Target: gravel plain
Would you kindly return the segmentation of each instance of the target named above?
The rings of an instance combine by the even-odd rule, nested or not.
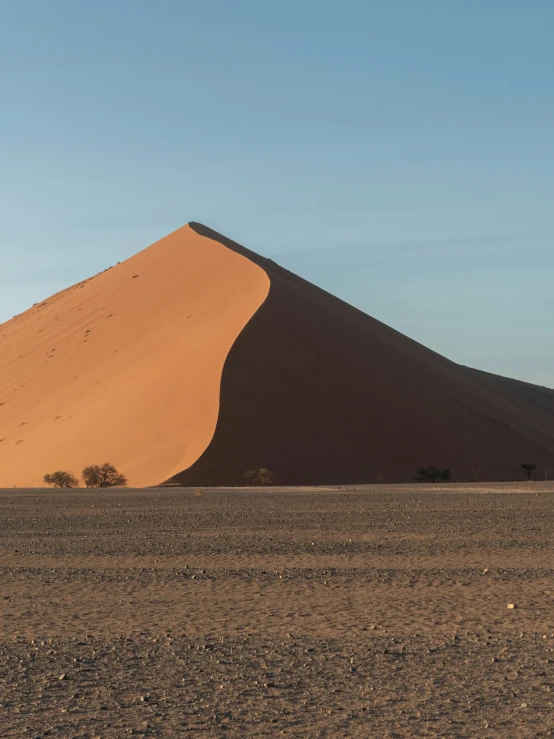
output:
[[[0,496],[0,736],[5,737],[227,737],[554,737],[554,484],[520,482],[512,485],[380,486],[335,489],[203,490],[200,495],[189,489],[115,490],[2,490]]]

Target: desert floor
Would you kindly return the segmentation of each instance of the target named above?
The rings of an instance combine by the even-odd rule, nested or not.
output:
[[[0,736],[5,737],[260,737],[554,737],[554,484],[521,482],[513,485],[473,486],[376,486],[338,489],[204,490],[200,496],[187,489],[96,491],[8,490],[0,491]]]

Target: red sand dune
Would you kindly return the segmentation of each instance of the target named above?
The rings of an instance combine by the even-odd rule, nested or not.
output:
[[[85,465],[110,461],[126,473],[132,485],[151,486],[191,465],[208,446],[217,422],[221,374],[228,352],[240,331],[266,298],[270,284],[264,270],[218,243],[184,227],[123,263],[48,299],[0,327],[0,486],[40,486],[44,473],[64,468],[79,473]]]
[[[43,474],[61,468],[78,472],[87,464],[110,461],[128,475],[130,484],[142,487],[167,481],[186,485],[241,484],[247,468],[265,466],[274,471],[281,484],[301,484],[409,481],[420,466],[448,466],[456,479],[470,480],[478,469],[481,481],[521,478],[520,463],[529,461],[554,471],[554,416],[431,351],[274,264],[194,222],[114,268],[56,295],[0,327],[0,486],[40,486]]]

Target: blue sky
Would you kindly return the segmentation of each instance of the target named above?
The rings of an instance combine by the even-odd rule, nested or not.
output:
[[[554,4],[549,0],[383,1],[267,0],[94,0],[0,0],[0,322],[45,296],[121,260],[190,220],[200,221],[279,262],[456,361],[554,387],[554,94]]]

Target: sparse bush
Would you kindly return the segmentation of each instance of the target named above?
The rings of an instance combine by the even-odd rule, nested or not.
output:
[[[85,467],[82,474],[85,484],[87,488],[99,488],[124,487],[128,484],[125,476],[117,471],[115,467],[107,462],[101,465],[93,465]]]
[[[435,483],[443,481],[451,481],[451,473],[449,468],[440,468],[432,466],[427,468],[420,468],[414,479],[418,482],[427,483]]]
[[[198,488],[196,489],[195,489],[193,494],[194,494],[195,497],[200,497],[204,494],[203,493],[202,489]]]
[[[276,480],[275,474],[266,468],[256,468],[245,471],[244,477],[253,485],[265,486],[274,484]]]
[[[56,472],[44,475],[43,479],[46,484],[51,485],[57,488],[73,488],[78,487],[78,479],[71,473],[66,471],[58,470]]]
[[[531,481],[533,472],[537,470],[537,464],[533,464],[527,463],[526,464],[522,464],[521,467],[526,473],[528,477],[528,480]]]

